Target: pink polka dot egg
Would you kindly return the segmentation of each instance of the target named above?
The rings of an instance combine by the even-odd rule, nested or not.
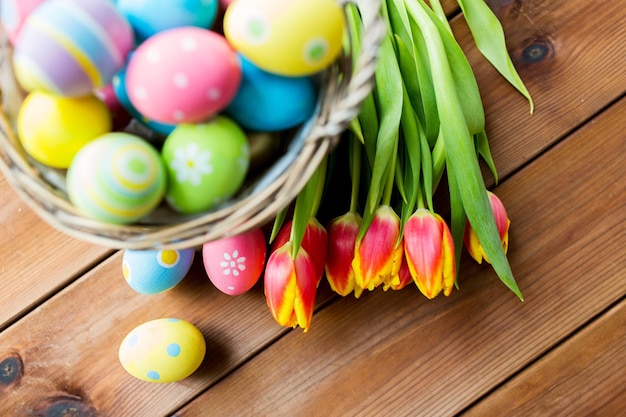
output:
[[[212,31],[195,27],[182,27],[162,31],[150,37],[137,48],[129,61],[126,74],[126,89],[131,102],[138,112],[150,120],[167,124],[196,123],[205,121],[225,108],[237,93],[242,77],[240,64],[234,51],[224,37]]]

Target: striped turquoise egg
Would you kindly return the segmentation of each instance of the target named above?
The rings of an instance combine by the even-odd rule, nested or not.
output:
[[[129,53],[134,46],[134,35],[130,25],[109,0],[48,0],[33,11],[24,23],[15,46],[13,61],[16,77],[21,86],[28,91],[40,90],[66,96],[80,96],[88,94],[95,88],[102,87],[109,83],[117,71],[122,68]]]
[[[86,216],[105,222],[120,224],[132,223],[144,217],[157,207],[163,198],[166,187],[166,173],[164,165],[159,154],[148,142],[137,136],[125,133],[117,132],[103,135],[83,147],[75,157],[67,172],[67,189],[70,201]]]

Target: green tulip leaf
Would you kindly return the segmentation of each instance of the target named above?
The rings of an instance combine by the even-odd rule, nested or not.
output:
[[[497,184],[499,180],[497,170],[493,159],[491,153],[486,133],[487,132],[483,131],[473,136],[475,139],[476,150],[477,154],[484,160],[491,173],[494,178],[495,183]]]
[[[446,121],[441,127],[449,176],[455,176],[461,200],[468,219],[500,280],[523,301],[523,297],[515,280],[501,242],[480,169],[476,156],[473,139],[467,126],[458,94],[455,89],[455,84],[443,41],[439,31],[427,11],[428,7],[421,0],[417,1],[408,0],[406,4],[411,16],[422,30],[428,49],[428,57],[432,70],[433,82],[438,99],[439,118]]]
[[[530,113],[532,114],[534,110],[534,104],[530,94],[515,68],[508,52],[504,32],[502,26],[498,18],[483,0],[457,0],[460,6],[478,49],[481,53],[513,87],[517,89],[528,101],[530,106]]]

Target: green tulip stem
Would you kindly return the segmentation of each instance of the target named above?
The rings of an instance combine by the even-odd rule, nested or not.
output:
[[[358,139],[352,136],[350,139],[352,142],[352,168],[351,172],[352,178],[351,188],[350,213],[356,213],[358,204],[358,202],[361,172],[361,148],[362,146]]]

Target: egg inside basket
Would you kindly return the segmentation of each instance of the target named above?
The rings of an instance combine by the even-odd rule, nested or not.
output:
[[[182,214],[163,201],[146,216],[131,224],[117,224],[96,219],[84,213],[73,205],[69,196],[66,178],[67,170],[52,167],[38,162],[26,152],[18,136],[17,119],[26,94],[16,80],[13,62],[13,49],[5,30],[1,30],[0,71],[0,90],[2,97],[2,108],[0,112],[0,169],[21,198],[46,222],[68,234],[107,247],[137,249],[160,248],[189,248],[225,236],[240,233],[267,222],[294,199],[324,157],[335,146],[340,134],[357,114],[360,104],[370,92],[373,82],[378,47],[387,29],[378,14],[379,1],[360,0],[355,2],[362,14],[363,36],[357,49],[348,35],[344,36],[342,51],[330,66],[313,76],[318,95],[313,116],[297,126],[272,133],[270,143],[273,151],[270,156],[262,155],[248,172],[242,185],[235,194],[206,211],[193,214]],[[122,128],[123,132],[142,137],[159,149],[165,136],[134,119]]]

